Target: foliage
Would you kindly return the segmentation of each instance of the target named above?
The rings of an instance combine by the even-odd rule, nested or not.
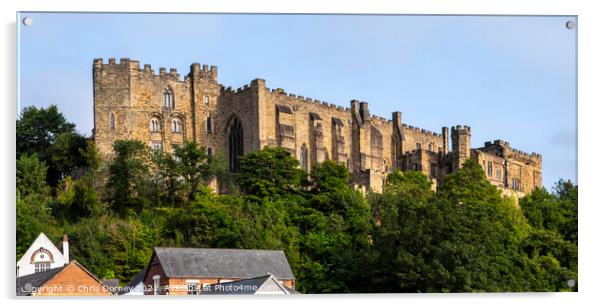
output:
[[[149,176],[150,164],[150,153],[147,147],[142,142],[133,140],[119,140],[114,143],[113,148],[116,156],[111,163],[109,167],[109,176],[107,184],[107,188],[110,206],[115,212],[123,216],[130,210],[138,212],[147,204],[145,196],[148,194],[150,182]]]
[[[298,167],[299,163],[289,152],[282,148],[273,148],[267,147],[262,150],[250,153],[241,158],[239,169],[235,172],[235,180],[241,189],[246,194],[256,196],[261,198],[266,197],[272,197],[285,194],[290,192],[300,185],[304,173]]]
[[[297,280],[297,290],[307,293],[390,292],[571,291],[578,290],[567,286],[567,279],[577,280],[577,185],[560,180],[552,191],[538,188],[520,200],[520,207],[501,195],[486,179],[480,166],[469,159],[459,171],[445,177],[435,192],[429,179],[419,172],[394,172],[389,175],[382,193],[363,194],[349,186],[350,174],[344,165],[330,160],[316,164],[308,176],[301,170],[297,160],[282,148],[268,148],[243,155],[238,171],[226,172],[221,156],[208,156],[205,149],[193,142],[186,143],[172,155],[152,151],[142,142],[131,140],[115,141],[112,159],[102,162],[93,143],[78,135],[53,105],[47,109],[26,108],[17,122],[17,199],[16,210],[17,259],[21,256],[41,231],[56,242],[66,233],[70,237],[71,256],[102,278],[118,278],[124,285],[147,265],[154,246],[283,249]],[[217,194],[208,187],[216,179],[237,184],[242,194],[228,186],[229,194]],[[50,169],[58,173],[49,177]]]

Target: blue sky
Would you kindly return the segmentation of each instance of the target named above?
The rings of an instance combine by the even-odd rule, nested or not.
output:
[[[192,62],[218,66],[220,84],[237,88],[258,77],[264,78],[269,88],[284,88],[287,92],[346,106],[352,98],[368,102],[371,113],[389,118],[392,111],[402,111],[404,123],[439,132],[442,126],[465,124],[472,126],[472,147],[481,147],[486,140],[503,139],[519,150],[542,153],[544,185],[549,188],[560,178],[576,180],[576,110],[576,29],[568,30],[564,24],[575,17],[491,16],[379,16],[357,15],[117,14],[23,13],[21,17],[30,16],[34,20],[31,26],[19,25],[19,107],[56,105],[83,134],[90,135],[93,127],[92,62],[94,58],[126,57],[151,65],[156,71],[160,67],[175,68],[184,76]]]

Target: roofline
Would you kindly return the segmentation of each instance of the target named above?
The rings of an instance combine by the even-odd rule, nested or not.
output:
[[[273,249],[275,250],[263,249],[249,249],[229,248],[211,248],[191,247],[173,247],[155,246],[153,249],[154,252],[157,249],[186,249],[207,250],[227,250],[248,251],[258,251],[279,252],[283,252],[284,254],[284,250],[280,249],[279,250]]]
[[[255,251],[280,252],[282,252],[291,271],[291,278],[279,278],[277,279],[297,280],[293,272],[287,257],[286,253],[284,253],[284,250],[274,250],[252,249],[223,248],[205,248],[183,247],[167,247],[155,246],[153,248],[153,252],[146,268],[147,271],[142,281],[145,282],[148,275],[148,270],[155,256],[159,259],[159,263],[165,274],[165,277],[170,278],[189,278],[193,279],[198,278],[223,278],[225,277],[205,276],[172,276],[168,275],[163,266],[159,256],[156,252],[157,249],[187,249],[210,250],[222,250]],[[229,277],[227,278],[240,279],[250,279],[256,277]]]

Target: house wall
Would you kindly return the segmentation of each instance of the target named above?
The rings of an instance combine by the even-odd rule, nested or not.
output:
[[[37,296],[107,296],[112,294],[105,286],[76,264],[77,263],[72,262],[63,270],[50,279],[40,287],[38,292],[33,292],[32,295]]]

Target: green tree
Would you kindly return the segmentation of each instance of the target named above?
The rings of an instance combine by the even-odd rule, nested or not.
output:
[[[208,156],[206,149],[207,148],[199,146],[196,142],[192,141],[193,142],[186,142],[183,146],[176,149],[175,154],[178,167],[177,169],[184,179],[184,185],[189,202],[194,199],[195,194],[199,191],[199,187],[210,179],[219,175],[222,173],[223,167],[220,160],[213,156]]]
[[[74,222],[82,218],[85,218],[100,215],[102,211],[102,206],[95,190],[92,176],[87,175],[73,181],[70,177],[65,178],[59,185],[59,191],[56,198],[53,203],[53,214],[55,218],[64,218],[71,222]]]
[[[53,143],[47,151],[47,159],[50,166],[51,178],[52,184],[56,184],[54,181],[69,175],[74,171],[79,168],[78,174],[82,175],[87,166],[88,161],[84,155],[88,146],[86,138],[74,132],[65,132],[57,135]]]
[[[75,125],[67,121],[63,115],[54,104],[46,108],[38,108],[34,106],[24,108],[21,113],[16,125],[16,139],[17,157],[24,153],[31,154],[38,153],[42,159],[45,159],[47,150],[51,147],[58,135],[62,133],[75,133]]]
[[[109,169],[109,176],[107,184],[108,196],[108,200],[113,211],[122,215],[127,214],[128,210],[139,211],[148,204],[148,198],[150,182],[149,176],[150,164],[150,154],[149,150],[142,142],[134,140],[119,140],[114,143],[113,147],[115,154],[115,158],[110,162]]]
[[[46,164],[38,159],[37,155],[24,154],[17,159],[16,164],[16,185],[18,194],[24,196],[32,194],[47,194],[49,190],[45,180],[46,176],[47,168]]]
[[[304,175],[302,170],[298,168],[299,162],[289,152],[282,148],[273,148],[267,147],[262,150],[250,153],[245,155],[241,158],[239,168],[235,174],[235,180],[243,193],[261,198],[266,197],[273,197],[283,195],[297,190],[301,184],[302,179]]]

